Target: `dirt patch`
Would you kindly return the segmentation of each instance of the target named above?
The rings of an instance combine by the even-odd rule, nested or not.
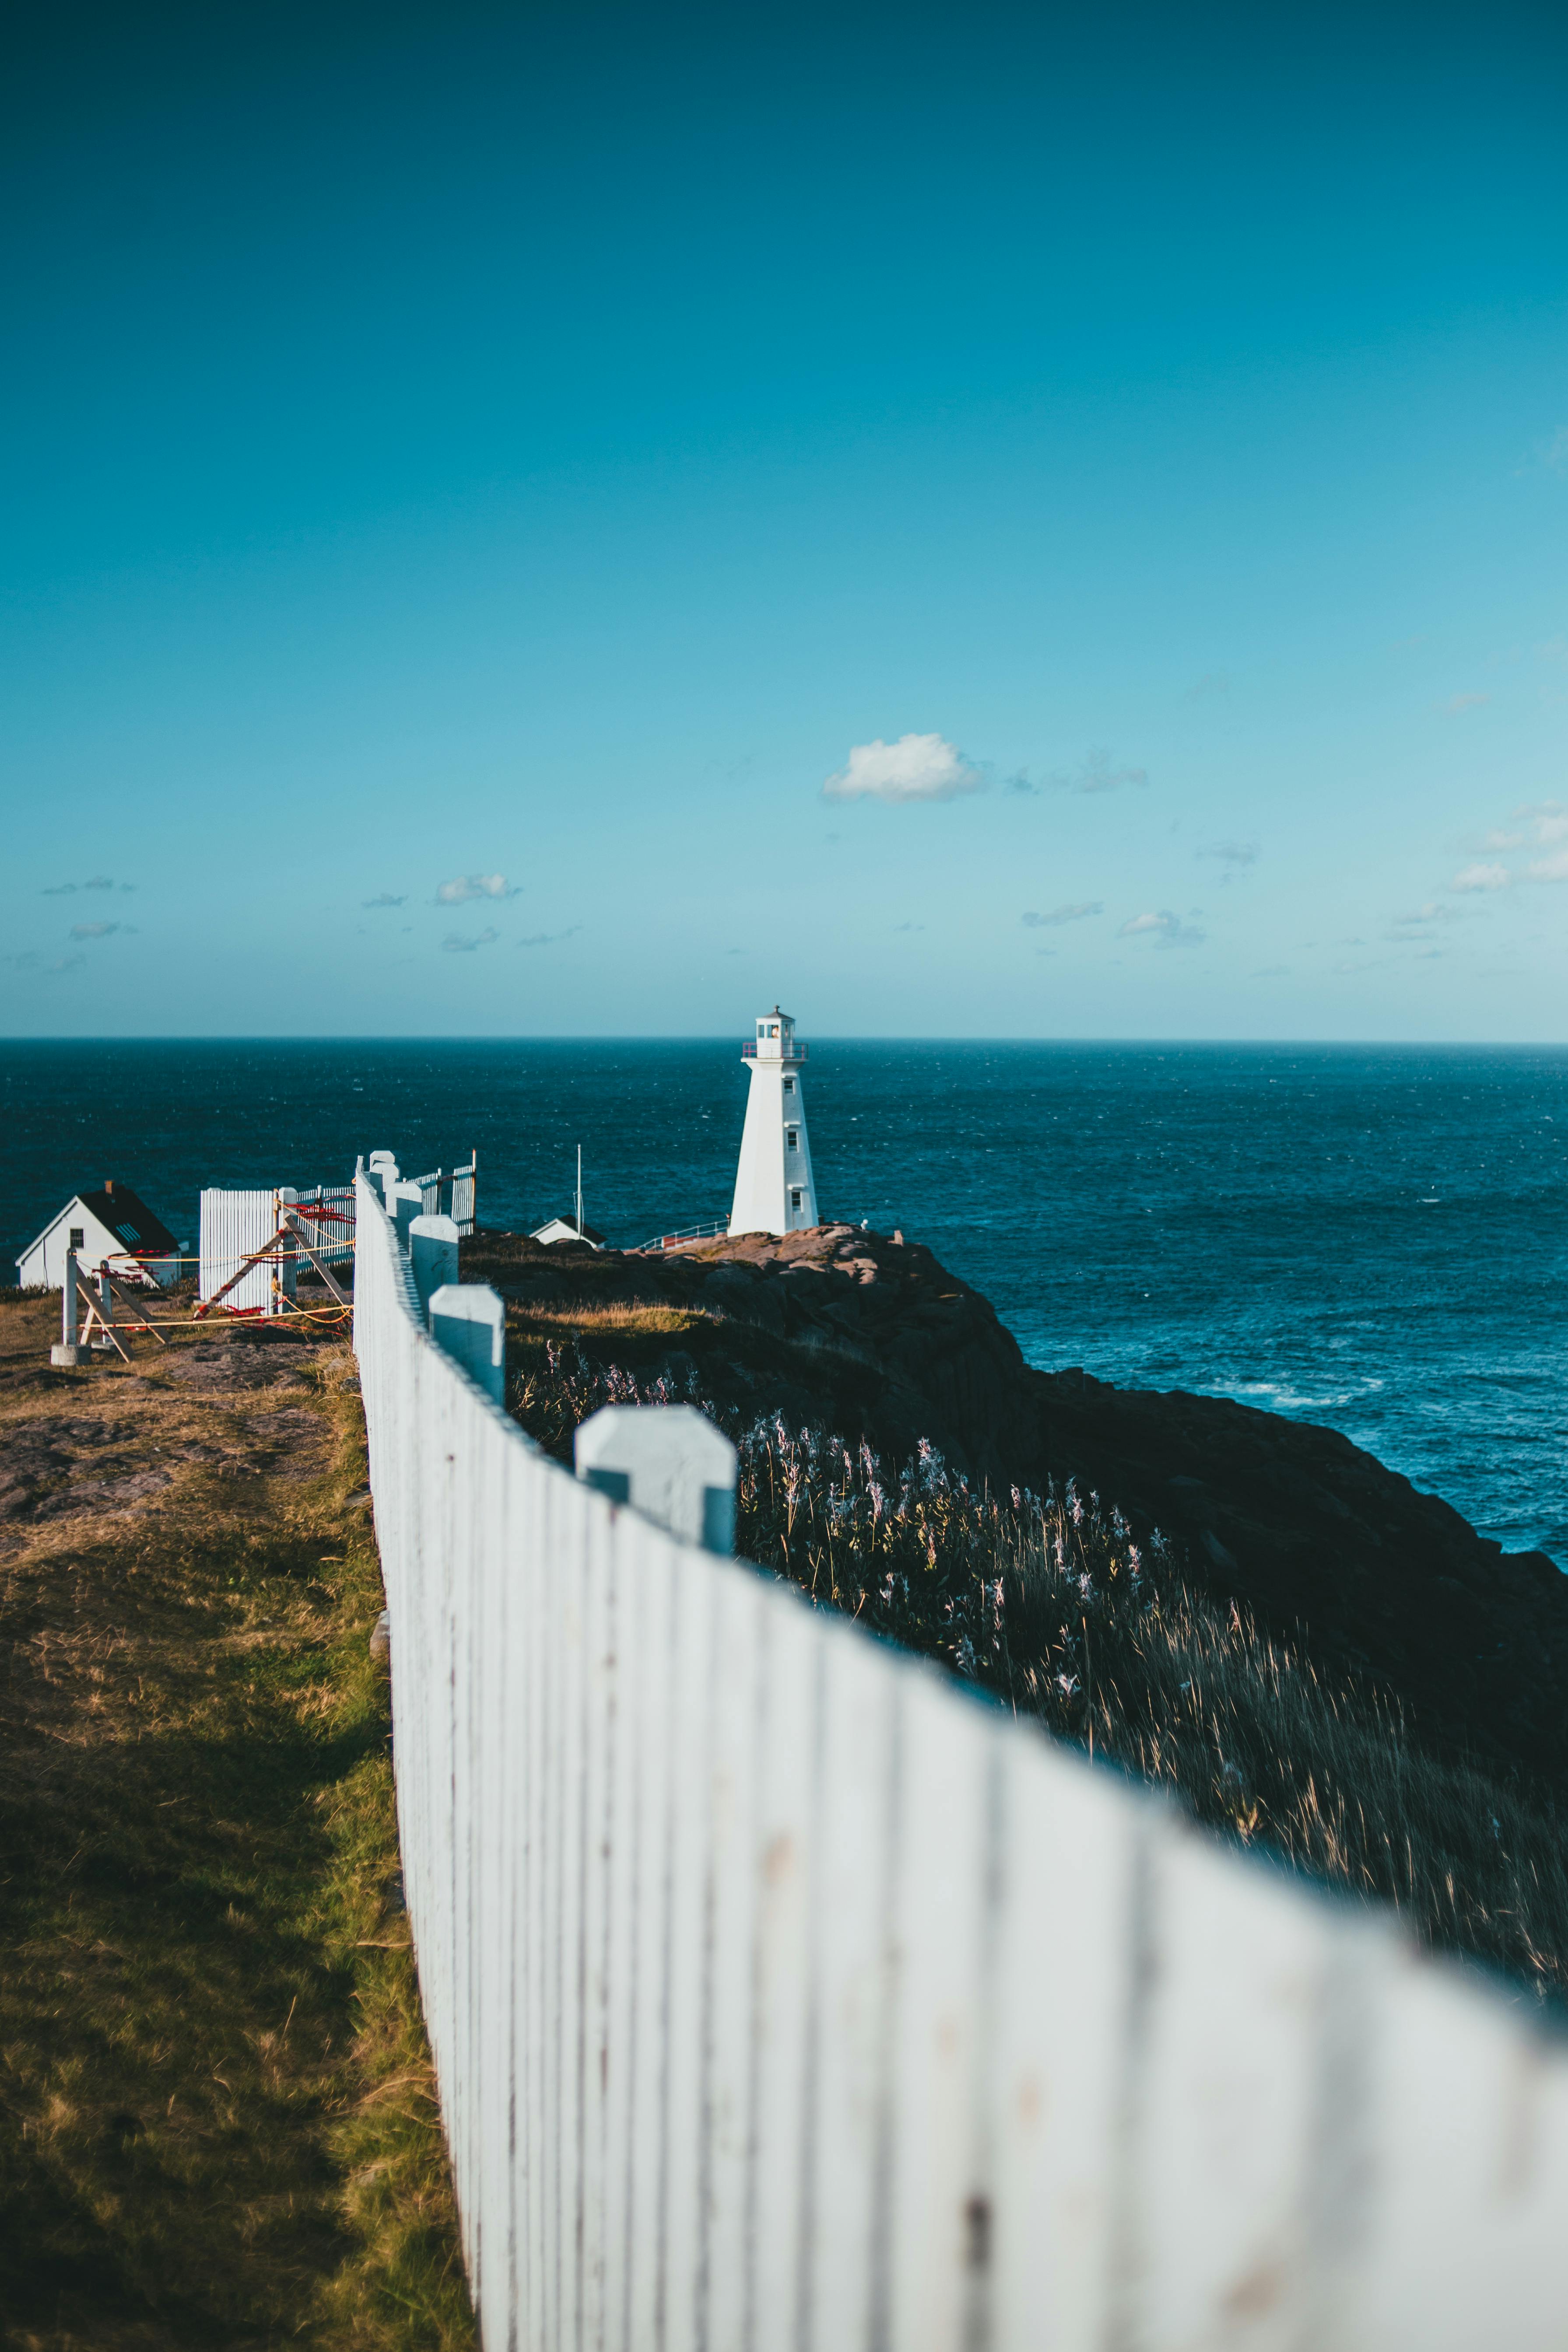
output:
[[[214,1340],[182,1344],[177,1350],[172,1348],[163,1360],[144,1361],[142,1370],[196,1389],[235,1391],[300,1384],[308,1376],[320,1350],[310,1342],[279,1341]]]

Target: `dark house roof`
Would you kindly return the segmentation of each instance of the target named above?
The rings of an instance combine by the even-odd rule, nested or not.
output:
[[[128,1185],[110,1178],[101,1190],[83,1191],[78,1195],[84,1206],[124,1243],[128,1250],[139,1255],[177,1255],[179,1245],[167,1228]]]

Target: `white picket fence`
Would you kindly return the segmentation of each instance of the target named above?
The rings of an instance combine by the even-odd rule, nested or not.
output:
[[[1230,1853],[1144,1795],[745,1567],[684,1546],[553,1465],[426,1335],[394,1229],[361,1180],[354,1304],[374,1507],[392,1622],[395,1770],[405,1884],[475,2303],[487,2352],[1522,2352],[1568,2345],[1568,2059],[1499,1990],[1416,1954],[1389,1924]]]

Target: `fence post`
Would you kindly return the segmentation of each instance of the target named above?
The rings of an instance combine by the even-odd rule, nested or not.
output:
[[[297,1243],[291,1237],[281,1244],[278,1272],[278,1292],[290,1302],[296,1301],[299,1264]],[[278,1223],[280,1229],[286,1224],[288,1210],[298,1204],[301,1196],[295,1188],[282,1187],[278,1192]]]
[[[81,1363],[84,1352],[79,1343],[79,1302],[78,1289],[77,1252],[68,1249],[65,1257],[60,1341],[51,1348],[51,1365],[64,1368],[75,1367]]]
[[[399,1247],[406,1254],[409,1244],[409,1230],[413,1221],[424,1213],[423,1189],[416,1183],[400,1181],[389,1177],[386,1186],[386,1201],[387,1212],[395,1226]]]
[[[427,1303],[430,1337],[499,1404],[504,1402],[505,1376],[505,1303],[490,1286],[446,1284],[435,1291]]]
[[[577,1476],[616,1501],[627,1503],[676,1535],[715,1553],[733,1552],[737,1450],[715,1425],[693,1406],[608,1406],[593,1414],[574,1433],[574,1457]]]
[[[449,1217],[431,1213],[415,1216],[407,1227],[411,1273],[422,1313],[427,1313],[432,1295],[440,1288],[458,1286],[459,1265],[459,1238],[456,1223]]]

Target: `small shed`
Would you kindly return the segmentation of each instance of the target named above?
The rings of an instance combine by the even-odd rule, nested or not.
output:
[[[169,1286],[180,1280],[182,1248],[165,1225],[129,1185],[109,1178],[100,1189],[73,1195],[16,1261],[22,1288],[52,1290],[64,1287],[66,1255],[74,1249],[83,1273],[95,1273],[106,1261],[116,1273]]]
[[[531,1234],[531,1238],[542,1244],[582,1243],[600,1252],[607,1246],[605,1236],[596,1229],[573,1216],[555,1216]]]

